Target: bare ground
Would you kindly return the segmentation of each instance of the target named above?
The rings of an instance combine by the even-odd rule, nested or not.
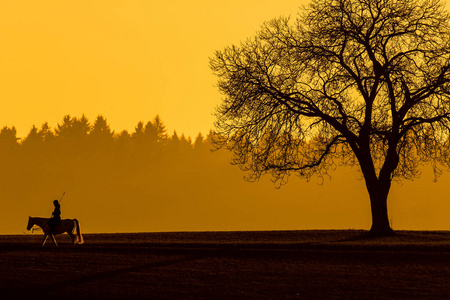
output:
[[[402,232],[397,236],[385,238],[361,238],[363,231],[274,231],[270,232],[200,232],[166,233],[92,234],[83,235],[87,244],[71,246],[69,236],[58,236],[59,248],[48,241],[45,247],[40,246],[41,235],[0,236],[0,299],[7,299],[450,299],[450,232]]]

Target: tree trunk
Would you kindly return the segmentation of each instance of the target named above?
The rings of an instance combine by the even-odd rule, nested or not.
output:
[[[370,230],[370,235],[379,236],[389,236],[394,234],[394,232],[390,226],[388,217],[387,204],[387,199],[390,187],[390,183],[384,184],[380,184],[378,181],[378,184],[371,185],[371,188],[368,189],[370,197],[371,208],[372,218],[372,226]]]
[[[390,236],[395,234],[390,226],[389,221],[387,207],[387,200],[391,185],[392,173],[396,168],[399,161],[399,157],[395,151],[396,147],[395,145],[390,145],[384,164],[377,177],[373,161],[371,156],[368,138],[366,138],[365,149],[360,149],[356,146],[353,147],[359,161],[362,173],[363,173],[367,189],[370,198],[372,218],[372,225],[369,234],[373,236]]]

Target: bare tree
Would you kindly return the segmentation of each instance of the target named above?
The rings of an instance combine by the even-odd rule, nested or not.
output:
[[[446,146],[449,134],[450,98],[450,35],[449,16],[441,0],[314,0],[302,10],[296,20],[278,18],[264,24],[255,37],[235,46],[216,52],[210,63],[212,69],[219,79],[218,86],[225,98],[217,110],[216,132],[221,138],[215,143],[234,151],[234,161],[257,178],[269,171],[278,182],[285,182],[287,177],[293,173],[305,178],[326,172],[339,156],[345,164],[358,164],[363,175],[370,198],[372,215],[371,233],[377,235],[392,234],[387,212],[387,198],[393,179],[411,179],[418,176],[418,166],[431,162],[436,172],[443,165],[448,167],[450,155]]]

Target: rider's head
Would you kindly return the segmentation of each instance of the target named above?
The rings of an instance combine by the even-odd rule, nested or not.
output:
[[[53,202],[54,206],[59,206],[59,204],[58,200],[54,200]]]

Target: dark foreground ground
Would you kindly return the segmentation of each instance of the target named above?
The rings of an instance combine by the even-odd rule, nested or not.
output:
[[[86,244],[73,247],[69,242],[69,236],[57,236],[60,247],[56,247],[50,242],[41,248],[39,235],[0,236],[0,299],[337,299],[450,299],[450,232],[400,232],[399,236],[374,239],[360,239],[361,231],[276,231],[272,232],[227,232],[171,233],[95,234],[84,234]]]

